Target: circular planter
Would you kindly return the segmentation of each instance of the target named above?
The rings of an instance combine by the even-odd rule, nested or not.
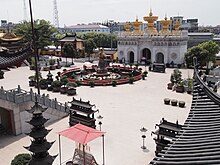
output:
[[[61,95],[62,94],[66,94],[67,92],[67,87],[61,87],[60,90]]]
[[[53,90],[51,91],[56,92],[60,92],[60,87],[53,87]]]
[[[174,84],[173,83],[169,83],[168,82],[167,87],[168,90],[172,90]]]
[[[170,103],[170,99],[169,98],[165,98],[164,100],[164,104],[169,105]]]
[[[69,96],[76,95],[76,89],[74,88],[68,88],[67,93]]]
[[[173,106],[177,106],[178,101],[176,99],[172,99],[171,102],[172,107]]]
[[[179,93],[184,93],[184,86],[177,86],[176,88],[176,92]]]
[[[30,87],[34,87],[36,83],[36,81],[29,81],[29,85]]]
[[[179,107],[184,108],[185,106],[185,101],[179,101]]]
[[[52,91],[53,89],[53,88],[50,84],[47,88],[47,91]]]
[[[46,84],[40,84],[40,88],[44,90],[45,89],[47,89],[48,85]]]

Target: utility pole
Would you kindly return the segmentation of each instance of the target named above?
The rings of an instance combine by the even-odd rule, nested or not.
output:
[[[27,13],[26,2],[25,1],[27,0],[23,0],[23,8],[24,6],[23,10],[24,14],[23,12],[24,16],[23,21],[27,21]]]
[[[57,1],[55,0],[53,0],[53,8],[54,6],[53,11],[53,20],[54,18],[53,22],[55,27],[59,28],[59,21],[58,14]]]

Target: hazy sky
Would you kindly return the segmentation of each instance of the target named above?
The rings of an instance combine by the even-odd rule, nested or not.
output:
[[[199,24],[204,26],[211,25],[220,25],[220,18],[218,10],[220,9],[220,0],[57,0],[59,23],[62,28],[64,25],[74,25],[78,23],[103,22],[107,20],[123,21],[134,21],[137,15],[140,21],[149,13],[149,9],[152,8],[153,14],[159,16],[160,20],[164,18],[165,14],[167,14],[167,17],[180,15],[185,17],[184,18],[199,18]],[[24,19],[24,0],[0,0],[1,7],[0,12],[0,19],[6,19],[13,22],[18,22]],[[32,0],[33,13],[34,19],[44,19],[48,20],[53,23],[53,0]],[[29,1],[25,0],[26,4],[26,11],[29,20]]]

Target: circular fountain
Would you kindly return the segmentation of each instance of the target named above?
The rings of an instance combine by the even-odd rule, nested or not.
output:
[[[115,65],[109,66],[110,61],[108,60],[102,50],[99,54],[99,60],[98,65],[92,65],[91,67],[83,66],[83,69],[77,68],[71,69],[66,71],[62,73],[62,76],[65,75],[68,77],[68,81],[80,83],[78,84],[82,85],[89,85],[92,81],[95,86],[100,85],[98,86],[107,85],[111,85],[115,83],[118,84],[122,84],[129,83],[129,80],[132,79],[136,81],[141,79],[142,73],[138,68],[127,67],[123,67],[119,65]]]

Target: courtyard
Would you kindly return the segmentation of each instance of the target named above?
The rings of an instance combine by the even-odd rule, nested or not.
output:
[[[102,121],[102,131],[106,132],[105,137],[105,165],[142,165],[147,164],[153,159],[156,146],[151,132],[155,130],[155,124],[158,124],[163,117],[170,122],[175,122],[178,120],[180,124],[183,124],[189,112],[191,103],[192,96],[186,93],[182,94],[167,89],[167,84],[170,80],[170,76],[173,70],[174,69],[166,69],[166,73],[161,73],[149,72],[147,79],[135,82],[132,86],[131,84],[119,85],[116,87],[108,86],[91,88],[88,86],[82,86],[77,88],[77,95],[74,97],[86,101],[90,100],[91,104],[95,104],[97,109],[99,109],[99,113],[96,113],[96,116],[101,115],[104,117]],[[1,164],[5,165],[10,164],[11,161],[17,154],[29,152],[22,147],[30,145],[30,137],[23,134],[18,136],[14,136],[0,137],[0,158]],[[13,89],[20,85],[22,89],[29,91],[30,87],[28,85],[28,77],[34,74],[34,71],[29,70],[29,67],[20,67],[7,72],[5,74],[5,78],[0,80],[0,86],[2,86],[6,89]],[[59,153],[58,146],[58,136],[57,132],[61,131],[69,127],[69,118],[67,117],[54,123],[50,123],[47,128],[52,130],[47,137],[48,141],[52,141],[57,140],[49,151],[51,155],[55,155]],[[73,155],[75,144],[74,142],[61,136],[62,154],[62,162],[70,159]],[[91,148],[91,152],[94,156],[99,164],[102,164],[102,139],[100,137],[88,144]],[[63,103],[72,100],[72,96],[62,95],[58,93],[49,92],[45,90],[41,90],[41,94],[49,94],[50,98],[57,98],[58,101]],[[174,107],[170,105],[164,105],[163,100],[165,98],[176,99],[179,101],[186,101],[186,107],[184,108]],[[146,143],[147,150],[141,150],[142,142],[140,128],[143,127],[147,128],[146,139]],[[184,78],[192,77],[193,70],[181,69],[183,77]],[[59,155],[55,160],[54,164],[59,165]],[[62,69],[53,71],[51,72],[55,76],[58,71],[62,71]],[[41,71],[43,77],[45,77],[48,72],[44,71]],[[82,63],[77,63],[76,61],[75,66],[82,66]],[[99,129],[98,120],[97,121],[97,129]],[[32,89],[36,92],[36,88]],[[142,67],[143,71],[146,68]]]

